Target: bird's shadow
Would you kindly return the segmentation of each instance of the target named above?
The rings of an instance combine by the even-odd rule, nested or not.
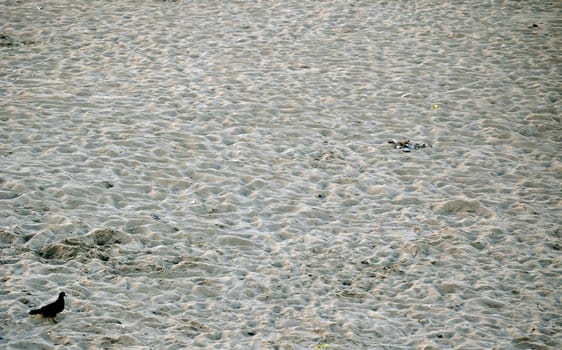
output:
[[[62,321],[62,319],[58,319],[58,317],[47,317],[40,315],[34,315],[36,316],[31,318],[42,322],[48,322],[53,324],[57,324]]]

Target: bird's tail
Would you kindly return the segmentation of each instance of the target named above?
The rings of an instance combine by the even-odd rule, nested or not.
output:
[[[38,314],[38,311],[40,310],[30,310],[29,314],[31,315]]]

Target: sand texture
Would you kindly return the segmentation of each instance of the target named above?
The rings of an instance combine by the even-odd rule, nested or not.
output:
[[[0,349],[13,349],[545,349],[562,349],[561,159],[562,1],[340,1],[52,1],[1,1],[0,10]],[[68,306],[54,321],[27,314],[31,310],[54,300],[64,290]],[[410,140],[426,147],[398,150],[390,140]]]

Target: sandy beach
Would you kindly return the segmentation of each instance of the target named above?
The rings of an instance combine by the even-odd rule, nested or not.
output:
[[[44,1],[0,1],[0,349],[299,349],[562,349],[562,156],[562,3],[558,1],[224,1]],[[52,300],[65,291],[66,309],[53,320],[27,314]],[[398,146],[400,140],[411,140],[411,148]]]

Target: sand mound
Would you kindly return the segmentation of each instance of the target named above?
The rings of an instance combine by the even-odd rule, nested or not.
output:
[[[109,260],[105,247],[110,245],[124,243],[131,240],[127,235],[111,229],[98,229],[87,235],[82,237],[65,239],[62,243],[55,243],[44,246],[39,252],[39,256],[45,259],[57,259],[61,260],[97,258],[101,260]]]
[[[447,202],[436,204],[435,209],[436,213],[443,215],[453,215],[462,216],[468,214],[478,215],[484,217],[488,218],[493,217],[493,212],[485,208],[482,204],[477,201],[473,200],[455,199],[456,200],[445,201]]]

